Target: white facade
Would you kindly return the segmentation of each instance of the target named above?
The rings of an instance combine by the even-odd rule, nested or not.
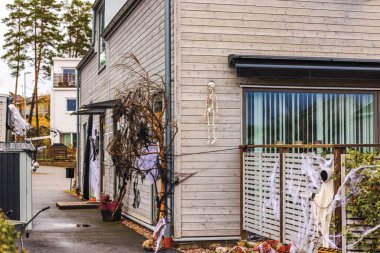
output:
[[[59,133],[51,132],[51,138],[52,144],[57,143],[64,143],[65,145],[74,144],[76,131],[76,116],[70,114],[76,110],[77,89],[76,88],[76,73],[75,68],[81,59],[71,58],[54,58],[53,61],[52,74],[51,107],[50,121],[51,129],[55,130]],[[66,74],[67,72],[74,71],[74,74]]]
[[[0,142],[4,142],[6,138],[6,119],[7,103],[7,99],[8,95],[0,94]]]

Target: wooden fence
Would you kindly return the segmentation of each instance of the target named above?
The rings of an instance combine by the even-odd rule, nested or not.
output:
[[[379,144],[359,145],[327,145],[319,144],[317,145],[247,145],[241,147],[242,168],[241,173],[241,229],[242,237],[246,236],[247,232],[286,243],[296,242],[301,233],[308,233],[311,227],[305,228],[303,217],[307,216],[312,217],[312,195],[318,193],[317,187],[310,188],[310,178],[301,172],[302,161],[305,153],[320,151],[327,148],[331,154],[327,155],[325,159],[332,159],[335,173],[334,188],[335,194],[346,176],[344,166],[346,148],[359,148],[366,149],[380,146]],[[347,218],[345,207],[337,207],[334,213],[334,218],[336,234],[343,234],[336,242],[337,246],[342,248],[343,252],[358,252],[361,250],[345,246],[355,240],[360,234],[354,224],[358,224],[357,219]],[[271,194],[275,193],[278,199],[279,212],[278,217],[272,205],[267,205]],[[313,167],[316,172],[321,169],[315,155],[312,158]],[[349,240],[342,231],[347,231],[348,228],[357,235]],[[278,172],[274,174],[274,170],[278,165]],[[297,197],[291,192],[298,192]],[[271,190],[274,184],[276,188]]]

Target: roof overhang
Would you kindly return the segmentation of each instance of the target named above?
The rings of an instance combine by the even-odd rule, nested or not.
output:
[[[114,107],[120,101],[119,99],[115,99],[113,100],[103,101],[101,102],[93,103],[85,105],[81,108],[86,109],[110,109]]]
[[[87,109],[80,108],[82,109],[79,109],[79,110],[72,113],[70,114],[73,115],[101,115],[106,113],[106,109],[102,108],[104,109],[99,108]]]
[[[359,80],[380,80],[380,61],[374,60],[327,58],[315,58],[279,57],[256,56],[244,55],[229,55],[229,66],[237,68],[237,77],[280,78],[292,78],[315,79],[336,79]]]

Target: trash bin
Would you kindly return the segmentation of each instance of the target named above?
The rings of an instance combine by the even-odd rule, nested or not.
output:
[[[70,178],[70,179],[74,178],[74,168],[66,168],[66,178]]]
[[[5,212],[12,210],[14,211],[9,216],[10,219],[26,222],[32,218],[32,158],[34,150],[34,146],[29,142],[20,143],[0,142],[0,208]],[[27,229],[32,230],[32,224],[30,224]]]

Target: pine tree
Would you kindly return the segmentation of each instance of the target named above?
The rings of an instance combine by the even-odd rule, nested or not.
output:
[[[65,30],[65,39],[61,46],[61,52],[69,57],[79,57],[84,56],[91,46],[91,28],[90,26],[92,15],[91,11],[92,5],[90,2],[81,0],[73,0],[64,7],[63,21]]]
[[[52,60],[58,53],[59,45],[63,38],[59,29],[61,20],[59,14],[62,8],[62,3],[57,0],[30,0],[28,4],[29,17],[27,26],[29,35],[28,40],[34,55],[32,59],[34,67],[35,80],[32,101],[30,112],[29,123],[33,122],[32,121],[34,106],[36,110],[36,120],[37,134],[39,129],[38,110],[38,84],[40,75],[50,76],[50,67],[52,64]]]
[[[4,35],[5,43],[3,46],[6,52],[2,57],[2,58],[8,65],[11,71],[11,75],[15,78],[15,88],[13,102],[15,104],[17,100],[19,78],[21,73],[21,71],[25,69],[25,62],[29,59],[26,52],[27,48],[26,38],[27,40],[27,35],[25,29],[26,24],[27,16],[26,8],[27,6],[24,0],[14,0],[13,4],[7,4],[6,7],[9,12],[9,16],[1,20],[7,26],[8,30]]]

